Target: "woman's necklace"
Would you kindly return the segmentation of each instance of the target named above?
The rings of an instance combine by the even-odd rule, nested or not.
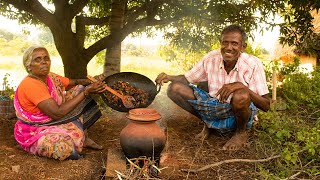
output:
[[[30,77],[38,80],[44,84],[45,84],[45,85],[48,89],[48,86],[46,82],[44,81],[42,80],[44,79],[39,78],[39,77],[32,74],[27,75]]]

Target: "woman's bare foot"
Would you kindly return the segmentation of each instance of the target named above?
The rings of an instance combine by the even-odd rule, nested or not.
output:
[[[93,140],[88,137],[85,138],[84,147],[98,150],[102,150],[104,148],[100,145],[99,145],[93,141]]]
[[[228,142],[223,146],[223,150],[238,150],[246,145],[249,137],[249,134],[245,131],[241,132],[236,132]]]
[[[205,123],[204,126],[201,132],[195,136],[196,139],[200,139],[202,141],[208,138],[210,134],[210,130],[209,129],[206,125]]]

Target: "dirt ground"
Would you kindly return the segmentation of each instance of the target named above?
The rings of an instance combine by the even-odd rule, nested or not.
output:
[[[186,179],[253,179],[256,177],[257,170],[254,164],[244,163],[234,163],[224,164],[195,173],[182,170],[194,169],[198,169],[207,165],[230,159],[238,159],[242,158],[255,159],[255,149],[249,147],[243,150],[231,152],[223,151],[222,147],[232,135],[230,134],[223,135],[219,134],[213,134],[206,140],[202,142],[195,139],[195,135],[201,131],[203,124],[197,119],[173,104],[166,96],[164,90],[161,91],[149,107],[157,110],[163,116],[159,122],[162,128],[167,128],[167,144],[163,152],[160,167],[167,167],[158,175],[163,179],[171,179],[173,180]],[[32,155],[26,153],[16,143],[13,136],[13,127],[16,120],[14,119],[8,120],[0,119],[0,179],[4,180],[8,179],[13,180],[19,179],[24,180],[67,180],[76,179],[83,180],[114,179],[116,178],[107,178],[103,176],[109,148],[121,149],[119,141],[119,136],[120,132],[126,125],[128,121],[125,116],[127,113],[115,111],[107,107],[103,113],[103,117],[96,122],[89,130],[89,136],[99,144],[103,145],[104,149],[100,151],[88,149],[83,149],[84,158],[77,160],[70,160],[60,161]],[[254,137],[253,132],[249,141],[253,141]]]

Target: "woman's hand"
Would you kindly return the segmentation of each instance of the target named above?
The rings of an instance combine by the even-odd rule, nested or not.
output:
[[[95,79],[99,81],[103,81],[106,77],[106,75],[105,74],[102,74],[94,76]]]
[[[70,79],[70,81],[69,85],[67,89],[69,89],[75,86],[76,85],[82,85],[86,86],[92,83],[91,82],[89,79]],[[95,79],[99,81],[103,81],[106,77],[106,75],[102,74],[94,76]]]
[[[83,99],[85,95],[100,93],[106,91],[105,87],[105,83],[100,81],[96,81],[98,82],[91,83],[87,86],[84,89],[84,96],[83,96],[82,92],[80,96],[80,94],[60,105],[58,105],[56,101],[52,98],[42,101],[37,105],[42,112],[53,119],[59,119],[63,118],[66,114],[73,110]]]
[[[85,87],[84,92],[86,94],[92,94],[101,93],[106,91],[105,87],[105,83],[101,81],[97,81],[95,82],[94,82]]]

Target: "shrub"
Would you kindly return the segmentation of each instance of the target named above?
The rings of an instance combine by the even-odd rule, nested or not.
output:
[[[291,179],[287,177],[290,177],[297,174],[297,177],[315,179],[319,178],[320,172],[319,168],[320,158],[320,130],[320,121],[316,122],[306,122],[303,116],[299,116],[293,117],[290,113],[284,112],[270,111],[266,113],[259,113],[260,121],[256,128],[257,133],[257,138],[254,142],[259,156],[266,158],[266,156],[270,156],[281,155],[281,157],[267,163],[258,165],[260,179]]]
[[[14,91],[13,86],[12,88],[9,82],[8,81],[8,77],[11,76],[7,73],[6,73],[3,79],[2,88],[2,90],[0,90],[0,119],[3,118],[10,119],[15,117],[15,111],[13,103]]]
[[[320,112],[318,111],[320,108],[320,67],[314,69],[314,71],[310,73],[306,73],[298,72],[286,75],[283,84],[279,88],[279,94],[287,100],[288,107],[292,110],[296,110],[301,111],[298,113],[302,113],[307,116],[308,114],[312,119],[316,119],[320,117]]]
[[[0,95],[1,99],[13,99],[14,95],[14,89],[9,82],[9,79],[8,81],[10,74],[6,73],[3,78],[2,86],[2,90],[0,90]]]

